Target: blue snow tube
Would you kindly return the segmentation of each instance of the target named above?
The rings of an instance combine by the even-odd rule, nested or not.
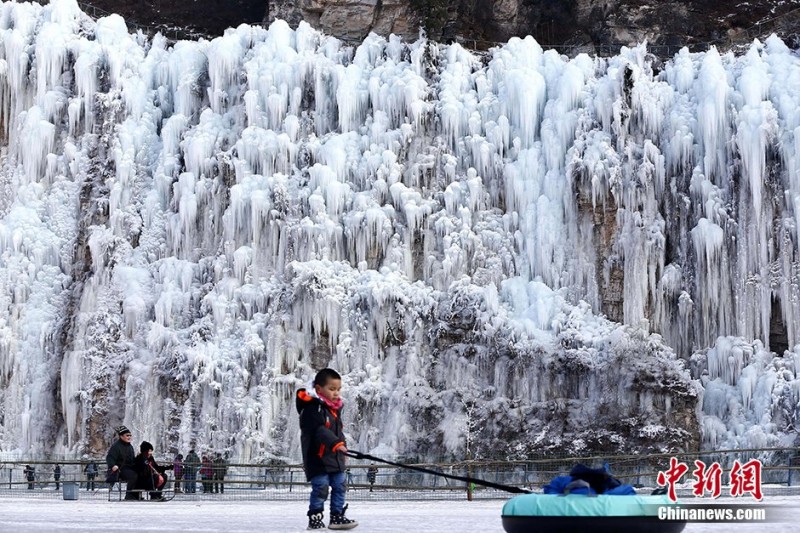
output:
[[[574,533],[578,532],[597,533],[680,533],[685,527],[686,523],[682,521],[671,521],[658,519],[658,507],[676,505],[665,495],[620,495],[602,494],[598,495],[570,493],[565,495],[549,494],[527,494],[514,497],[505,503],[502,513],[502,522],[506,533]]]

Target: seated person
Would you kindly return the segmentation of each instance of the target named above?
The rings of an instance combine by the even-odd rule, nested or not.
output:
[[[123,481],[127,482],[126,500],[135,500],[139,499],[138,493],[134,492],[138,477],[134,467],[135,451],[131,443],[132,435],[129,429],[123,425],[116,429],[119,439],[112,445],[107,454],[106,460],[108,471],[106,480],[111,486],[118,481]]]
[[[150,499],[161,499],[162,495],[161,491],[166,484],[167,478],[165,474],[166,470],[172,469],[173,465],[164,466],[158,465],[153,456],[153,445],[146,441],[143,441],[140,446],[140,452],[135,458],[135,466],[138,477],[137,489],[149,491]]]

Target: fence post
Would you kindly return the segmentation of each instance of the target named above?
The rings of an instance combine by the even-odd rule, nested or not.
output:
[[[792,485],[792,477],[793,473],[792,466],[793,462],[793,457],[790,457],[788,463],[788,473],[787,486],[791,487]]]
[[[289,472],[290,475],[289,492],[292,492],[293,484],[293,470],[290,469]]]
[[[474,485],[471,481],[467,485],[467,500],[472,502],[473,498],[473,491]],[[472,467],[471,462],[469,462],[467,468],[467,477],[472,477]]]

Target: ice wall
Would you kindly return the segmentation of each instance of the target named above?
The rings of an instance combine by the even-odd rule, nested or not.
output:
[[[771,329],[780,318],[790,347],[798,345],[798,259],[800,59],[778,39],[754,43],[746,56],[680,53],[658,71],[643,45],[611,58],[563,57],[526,37],[478,56],[458,46],[370,36],[355,50],[302,24],[295,31],[279,20],[267,29],[243,25],[212,41],[170,43],[129,34],[121,17],[91,20],[70,0],[55,0],[48,5],[7,3],[0,5],[0,109],[3,141],[0,208],[0,428],[0,450],[19,453],[104,451],[121,421],[162,450],[213,449],[247,459],[300,456],[293,391],[326,365],[344,375],[350,447],[420,457],[463,456],[468,441],[473,454],[520,456],[545,450],[567,451],[669,449],[721,443],[741,425],[759,428],[767,445],[786,438],[797,418],[798,390],[792,363],[766,362],[748,374],[750,382],[780,366],[786,387],[766,380],[746,397],[729,393],[747,414],[732,422],[683,365],[691,355],[699,379],[703,360],[720,351],[718,337],[769,347]],[[781,423],[761,423],[775,403],[753,400],[768,393],[796,409]],[[730,380],[746,369],[723,360],[714,366]]]

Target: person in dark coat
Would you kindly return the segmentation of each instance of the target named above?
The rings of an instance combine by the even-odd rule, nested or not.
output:
[[[33,490],[35,481],[35,467],[27,464],[23,472],[28,483],[28,490]]]
[[[196,477],[199,465],[200,465],[200,458],[192,448],[188,453],[185,459],[184,480],[185,478],[184,487],[184,491],[188,493],[196,493]]]
[[[131,444],[132,436],[130,431],[125,425],[117,427],[116,431],[119,437],[117,441],[112,445],[107,454],[106,461],[108,468],[107,482],[113,487],[113,484],[118,481],[123,481],[127,482],[126,500],[136,500],[140,499],[138,494],[135,489],[138,478],[134,463],[136,455],[133,445]]]
[[[221,453],[217,453],[213,461],[213,470],[215,482],[213,488],[213,492],[224,494],[224,481],[227,471],[227,462]]]
[[[59,490],[60,486],[59,482],[61,477],[61,468],[59,464],[56,464],[54,468],[53,474],[55,483],[55,490]]]
[[[137,488],[141,491],[148,491],[151,500],[163,499],[162,490],[167,482],[166,470],[173,470],[173,465],[162,466],[158,464],[153,456],[153,445],[146,441],[143,441],[140,446],[140,452],[135,458],[135,465],[138,477]]]
[[[324,505],[330,488],[331,500],[330,507],[331,515],[329,529],[350,529],[357,526],[357,522],[345,517],[346,470],[345,463],[347,449],[345,439],[341,414],[343,405],[340,395],[341,385],[341,376],[334,370],[327,368],[316,373],[312,388],[298,390],[296,397],[296,405],[300,420],[302,456],[306,477],[312,487],[307,515],[309,519],[308,529],[324,529]]]

